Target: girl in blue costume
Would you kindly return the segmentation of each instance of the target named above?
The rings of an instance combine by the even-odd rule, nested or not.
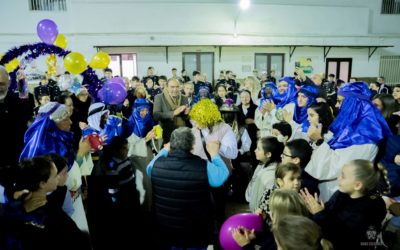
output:
[[[324,141],[321,135],[321,127],[310,127],[308,134],[309,138],[314,142],[314,150],[310,161],[305,170],[312,176],[320,181],[319,187],[321,194],[321,199],[326,202],[338,188],[336,180],[343,165],[351,160],[358,159],[363,159],[373,161],[378,151],[378,143],[392,134],[385,120],[379,111],[373,104],[370,99],[371,93],[367,85],[363,82],[354,82],[346,84],[338,90],[338,101],[335,107],[340,108],[337,118],[330,127],[333,137],[328,141]]]
[[[153,158],[152,149],[153,146],[150,141],[155,138],[155,134],[153,128],[155,124],[151,112],[150,114],[151,106],[150,102],[142,98],[137,98],[134,103],[134,109],[130,118],[129,117],[129,122],[133,127],[133,131],[132,135],[128,139],[129,147],[128,151],[128,155],[134,157],[131,157],[133,163],[138,170],[145,172],[146,168],[148,164]],[[152,207],[152,195],[150,178],[146,175],[144,175],[143,180],[144,187],[146,191],[145,194],[143,207],[148,211],[150,211]]]
[[[90,147],[89,143],[85,140],[81,140],[79,144],[79,148],[76,154],[73,150],[73,134],[70,130],[71,126],[70,114],[65,105],[54,102],[50,102],[39,109],[38,116],[33,123],[28,129],[25,135],[25,145],[20,156],[20,160],[53,153],[63,156],[68,159],[68,178],[66,184],[74,199],[74,208],[75,212],[71,216],[77,224],[80,229],[88,231],[88,227],[85,213],[83,208],[82,199],[80,195],[80,188],[82,183],[81,176],[90,175],[93,168],[93,162],[89,153]]]
[[[256,111],[255,118],[257,127],[259,128],[261,133],[261,137],[270,136],[272,129],[272,125],[279,122],[283,119],[280,110],[293,101],[296,96],[296,90],[294,82],[294,78],[290,77],[284,77],[279,80],[278,86],[271,82],[267,82],[265,86],[262,91],[262,96],[259,107]]]
[[[151,108],[150,104],[148,100],[141,98],[139,98],[135,100],[134,105],[134,109],[132,114],[129,119],[129,120],[133,126],[133,133],[137,136],[141,138],[145,137],[146,136],[148,132],[152,130],[155,123],[150,113],[149,113]]]
[[[300,138],[307,139],[307,132],[309,128],[310,124],[307,118],[308,118],[307,110],[312,104],[316,103],[316,99],[318,96],[318,90],[317,86],[313,85],[306,84],[301,87],[297,94],[297,99],[293,103],[286,105],[282,111],[282,115],[285,121],[291,125],[292,129],[292,135],[291,139],[298,139]]]

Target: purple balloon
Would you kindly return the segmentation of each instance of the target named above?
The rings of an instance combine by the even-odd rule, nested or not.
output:
[[[248,229],[254,229],[258,232],[262,231],[263,225],[263,221],[262,217],[256,214],[250,213],[242,213],[231,216],[227,219],[222,226],[220,230],[219,237],[220,243],[224,250],[240,250],[242,249],[236,242],[233,238],[232,233],[233,229],[237,228],[238,226],[242,226]]]
[[[39,37],[44,43],[49,44],[53,44],[56,39],[58,35],[58,29],[56,23],[49,19],[44,19],[40,21],[37,26],[37,33]]]
[[[123,78],[119,77],[114,77],[110,79],[106,82],[108,83],[112,83],[119,84],[125,88],[125,83]]]
[[[98,93],[98,97],[103,103],[108,104],[118,104],[122,103],[125,99],[127,95],[126,88],[122,85],[118,83],[107,82],[99,91]]]

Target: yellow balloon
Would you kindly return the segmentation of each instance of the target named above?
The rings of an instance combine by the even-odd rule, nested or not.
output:
[[[67,46],[67,41],[66,37],[62,34],[58,34],[58,35],[54,43],[54,45],[55,45],[63,49],[65,49]]]
[[[79,74],[86,70],[87,66],[87,64],[86,60],[82,54],[78,52],[70,52],[64,59],[64,66],[66,70],[73,74]]]
[[[0,53],[0,61],[4,55],[5,54]]]
[[[93,57],[89,65],[90,65],[90,67],[97,69],[103,69],[107,67],[108,66],[110,62],[110,58],[109,56],[106,52],[100,51],[101,52],[97,52]]]
[[[14,59],[10,61],[10,62],[5,65],[5,67],[8,73],[12,72],[19,66],[19,62],[17,58],[14,58]]]

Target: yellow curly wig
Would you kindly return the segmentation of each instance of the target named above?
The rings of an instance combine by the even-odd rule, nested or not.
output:
[[[221,114],[216,104],[215,104],[209,99],[202,99],[194,105],[193,106],[189,114],[190,119],[191,119],[201,126],[211,128],[215,125],[223,121]]]

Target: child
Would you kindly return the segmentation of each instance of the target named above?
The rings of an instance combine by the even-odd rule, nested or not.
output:
[[[57,154],[50,154],[49,157],[53,162],[57,169],[58,181],[57,189],[55,191],[48,195],[47,200],[48,198],[49,204],[53,205],[55,209],[61,209],[70,216],[74,213],[73,202],[71,194],[67,189],[66,185],[66,181],[68,177],[68,167],[66,159],[61,156]]]
[[[125,245],[133,241],[132,237],[139,237],[142,216],[140,204],[144,201],[145,192],[143,188],[143,175],[139,170],[135,169],[128,155],[128,144],[127,140],[121,137],[115,136],[112,140],[110,144],[105,146],[99,164],[99,168],[96,173],[96,182],[92,182],[89,188],[93,188],[93,192],[89,190],[89,195],[92,195],[89,205],[89,213],[92,217],[91,234],[94,241],[94,248],[108,249],[113,246],[117,249],[123,249]],[[125,230],[124,227],[130,226],[131,230]],[[132,225],[138,225],[133,228]]]
[[[260,163],[255,170],[252,178],[246,190],[245,196],[247,201],[250,202],[250,210],[254,212],[257,207],[257,204],[266,188],[270,188],[274,185],[275,175],[275,170],[277,165],[280,161],[280,156],[283,150],[283,143],[279,142],[275,137],[266,137],[260,139],[257,144],[257,147],[255,151],[256,159],[260,161]]]
[[[11,205],[7,211],[6,217],[8,221],[2,226],[8,226],[7,223],[10,223],[8,228],[9,238],[7,242],[11,244],[5,249],[39,249],[48,250],[56,248],[65,250],[77,248],[82,249],[91,249],[90,243],[88,237],[80,230],[72,219],[60,209],[55,209],[48,201],[47,194],[56,190],[59,182],[57,173],[57,169],[52,161],[45,157],[40,156],[29,159],[22,160],[20,164],[20,169],[18,173],[15,186],[16,190],[29,190],[28,196],[21,197],[22,204],[17,204]]]
[[[286,121],[281,121],[281,122],[273,124],[272,126],[272,130],[271,135],[277,138],[278,140],[286,145],[289,139],[291,138],[292,134],[292,129],[289,123],[285,122]]]
[[[292,163],[287,163],[285,164],[281,164],[276,168],[275,175],[275,185],[271,188],[266,189],[261,197],[258,207],[261,211],[257,209],[257,213],[263,212],[267,215],[270,211],[270,198],[276,189],[288,190],[292,190],[298,192],[299,192],[301,185],[301,171],[300,167]]]
[[[290,162],[295,164],[302,169],[302,186],[307,188],[312,194],[319,193],[318,185],[318,181],[307,173],[304,169],[307,165],[311,157],[312,153],[312,148],[306,140],[302,139],[296,139],[287,143],[283,151],[282,156],[282,163],[286,163]]]
[[[274,226],[283,218],[288,215],[292,215],[309,216],[309,213],[305,204],[298,192],[293,190],[284,190],[282,189],[274,191],[272,195],[270,200],[271,214]],[[272,249],[276,249],[276,245],[272,234],[269,228],[265,227],[264,231],[255,235],[254,230],[250,230],[243,227],[239,227],[234,229],[232,235],[236,242],[244,249],[254,249],[254,247],[251,243],[251,240],[257,239],[253,242],[261,245],[261,250]]]
[[[279,221],[273,229],[273,233],[279,250],[332,250],[333,248],[330,242],[323,238],[322,237],[321,230],[319,226],[311,220],[305,217],[296,215],[287,215]]]
[[[328,141],[333,135],[328,129],[331,124],[333,121],[333,116],[331,110],[331,109],[327,103],[322,102],[320,103],[315,103],[310,106],[307,110],[308,118],[307,118],[310,124],[308,131],[315,129],[313,128],[318,128],[318,126],[321,126],[321,133],[318,134],[317,137],[312,137],[308,136],[308,138],[313,142],[318,144],[318,140],[322,139]]]
[[[371,161],[358,159],[351,161],[343,166],[341,173],[338,179],[339,188],[329,200],[326,204],[318,200],[318,195],[312,196],[307,189],[301,192],[309,210],[314,215],[313,219],[321,226],[325,236],[331,241],[336,249],[368,249],[368,247],[373,247],[381,228],[381,223],[386,214],[386,207],[384,202],[380,195],[376,192],[376,187],[381,179],[385,179],[387,184],[387,177],[382,166],[375,166]]]

